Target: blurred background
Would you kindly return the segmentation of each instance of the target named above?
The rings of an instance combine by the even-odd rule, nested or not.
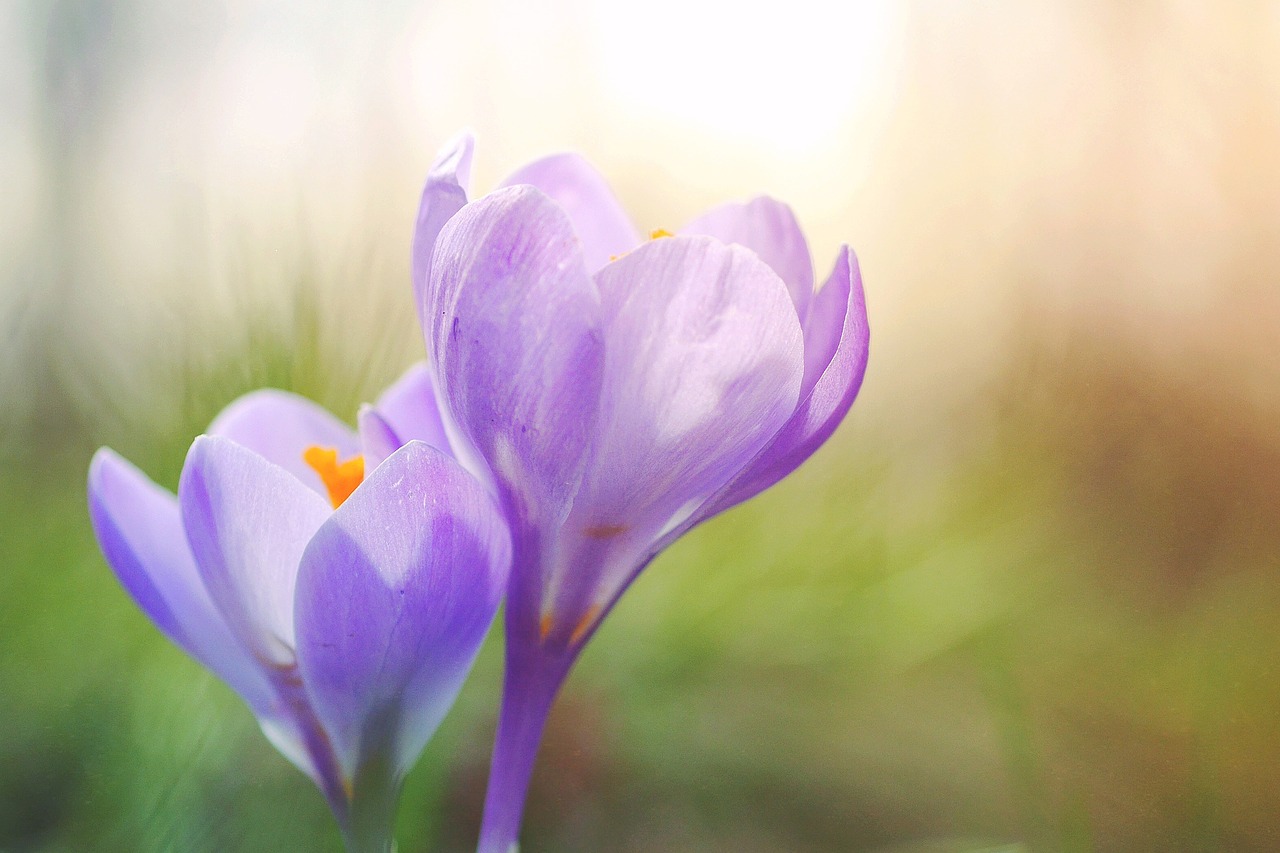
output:
[[[527,816],[526,853],[566,851],[1272,851],[1280,847],[1280,8],[1276,3],[802,0],[771,6],[699,0],[411,3],[122,0],[11,0],[0,17],[0,716],[0,851],[338,851],[339,839],[317,791],[268,746],[235,696],[161,637],[115,583],[88,531],[83,482],[92,450],[107,443],[172,488],[190,440],[235,395],[266,384],[298,390],[347,417],[422,353],[408,291],[408,248],[419,186],[438,146],[462,126],[479,134],[474,190],[482,193],[528,159],[565,148],[581,150],[604,170],[642,229],[676,228],[712,203],[767,193],[790,202],[807,230],[821,281],[844,240],[861,258],[873,331],[869,377],[846,424],[809,465],[765,495],[694,532],[656,562],[627,596],[583,658],[549,727]],[[401,853],[474,849],[500,673],[496,630],[465,693],[407,784],[398,833]]]

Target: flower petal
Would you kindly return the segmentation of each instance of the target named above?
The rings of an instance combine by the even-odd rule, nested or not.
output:
[[[433,253],[438,235],[445,223],[467,203],[467,193],[474,142],[472,135],[464,132],[448,142],[440,151],[429,172],[422,194],[414,233],[411,260],[411,276],[414,289],[415,305],[422,321],[424,292],[430,276]]]
[[[306,544],[331,512],[328,503],[283,469],[224,436],[198,436],[188,454],[179,485],[179,501],[183,523],[198,568],[211,597],[237,636],[261,661],[279,668],[294,664],[293,596],[298,564]]]
[[[360,445],[353,430],[322,407],[300,395],[276,389],[263,389],[248,393],[228,405],[215,419],[207,431],[209,435],[225,437],[289,472],[321,496],[328,495],[327,489],[317,473],[303,459],[303,451],[312,445],[336,449],[341,460],[360,453]]]
[[[787,423],[754,461],[725,489],[697,513],[699,521],[746,500],[772,485],[797,468],[830,437],[851,406],[859,391],[865,374],[869,344],[869,329],[859,267],[853,252],[846,246],[841,249],[832,273],[814,301],[806,328],[806,385],[817,372],[809,391]]]
[[[357,421],[365,471],[372,471],[404,443],[395,431],[376,409],[366,404],[361,406],[358,412]]]
[[[583,264],[581,247],[564,212],[538,190],[524,185],[497,191],[465,207],[441,231],[426,301],[425,333],[429,358],[437,376],[451,447],[469,470],[485,470],[476,454],[486,461],[506,495],[519,503],[514,512],[523,519],[551,518],[562,512],[577,490],[593,425],[603,361],[599,295]]]
[[[413,365],[378,398],[375,409],[400,439],[401,444],[414,440],[421,440],[446,453],[452,454],[437,402],[434,375],[425,361]]]
[[[489,628],[505,587],[511,552],[508,531],[497,507],[482,486],[451,458],[421,442],[411,442],[385,461],[318,531],[304,554],[298,580],[296,610],[299,664],[314,708],[329,735],[349,780],[366,760],[391,756],[399,773],[408,769],[453,702]]]
[[[90,465],[88,492],[91,521],[106,560],[139,607],[175,643],[231,686],[260,715],[271,706],[271,688],[256,661],[235,637],[210,598],[199,575],[182,526],[177,498],[109,449],[103,448],[96,453]]]
[[[768,197],[761,196],[744,203],[728,203],[712,209],[688,224],[680,233],[709,235],[727,243],[735,243],[752,250],[775,271],[786,284],[799,317],[804,319],[812,297],[815,276],[807,242],[791,207]]]
[[[764,446],[794,411],[803,371],[803,347],[800,327],[783,283],[771,269],[750,251],[705,237],[676,237],[652,242],[605,268],[595,277],[602,293],[608,347],[596,451],[588,477],[574,506],[573,524],[588,539],[619,538],[619,548],[631,551],[625,560],[601,556],[611,577],[602,581],[605,597],[617,592],[642,547],[679,516],[722,487]],[[577,578],[559,578],[550,594],[574,600],[567,609],[581,611]]]
[[[582,241],[587,270],[599,270],[615,256],[620,256],[634,249],[640,242],[639,235],[602,174],[579,154],[565,153],[547,157],[524,166],[508,178],[504,186],[525,184],[534,186],[552,199],[567,213],[575,232]]]

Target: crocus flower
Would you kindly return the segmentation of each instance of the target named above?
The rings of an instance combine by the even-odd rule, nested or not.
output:
[[[95,455],[88,478],[92,522],[106,559],[139,606],[174,642],[231,686],[249,705],[271,743],[319,785],[352,851],[388,851],[400,782],[451,705],[476,655],[505,589],[512,547],[507,526],[488,491],[450,457],[425,442],[434,428],[409,393],[423,378],[419,367],[389,391],[379,406],[360,412],[362,438],[324,410],[301,397],[275,390],[255,391],[231,404],[190,448],[175,497],[106,447]]]
[[[491,194],[469,203],[465,190],[473,143],[465,136],[447,147],[431,170],[423,193],[413,250],[413,277],[442,424],[456,455],[487,476],[513,528],[514,559],[506,610],[507,670],[480,847],[481,853],[507,853],[515,844],[529,776],[548,710],[571,665],[624,590],[659,552],[695,525],[771,486],[802,463],[833,433],[860,388],[866,362],[869,330],[854,253],[842,246],[826,283],[816,291],[807,243],[790,208],[767,197],[714,208],[674,235],[658,230],[643,241],[600,175],[577,155],[558,155],[527,165]]]

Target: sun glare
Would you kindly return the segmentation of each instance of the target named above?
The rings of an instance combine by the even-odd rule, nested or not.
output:
[[[594,33],[602,84],[610,95],[650,117],[732,141],[794,155],[815,149],[846,123],[857,119],[881,100],[891,98],[897,86],[902,22],[899,6],[886,0],[861,0],[835,4],[822,0],[797,0],[765,11],[722,0],[690,4],[681,0],[650,0],[639,13],[634,7],[601,0],[594,5]]]

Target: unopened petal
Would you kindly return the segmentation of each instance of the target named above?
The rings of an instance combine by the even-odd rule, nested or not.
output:
[[[639,235],[602,174],[579,154],[565,153],[547,157],[526,165],[508,178],[504,186],[524,184],[534,186],[549,197],[567,213],[575,232],[582,241],[585,260],[588,270],[598,270],[611,260],[632,250],[640,243]]]
[[[869,346],[869,329],[860,273],[856,257],[848,247],[843,247],[831,275],[818,294],[812,307],[806,332],[806,384],[814,373],[820,371],[789,421],[752,464],[697,514],[700,521],[751,497],[780,480],[808,459],[831,435],[850,408],[860,389],[866,370]]]
[[[596,451],[567,533],[585,544],[617,540],[621,549],[608,548],[600,557],[610,577],[601,581],[605,598],[622,582],[646,543],[681,515],[721,488],[756,455],[795,410],[803,369],[802,332],[784,285],[774,271],[750,251],[705,237],[677,237],[654,241],[602,270],[597,276],[603,300],[608,347]],[[579,595],[583,572],[574,570],[550,584],[557,599]],[[588,614],[590,603],[581,600],[571,608],[576,618]]]
[[[752,250],[775,271],[786,284],[799,317],[805,319],[813,293],[815,275],[807,242],[791,207],[768,197],[760,196],[745,203],[733,202],[712,209],[688,224],[680,233],[709,235],[727,243],[735,243]]]
[[[486,462],[505,493],[519,502],[522,517],[552,518],[562,511],[575,494],[592,434],[603,362],[599,295],[583,264],[581,247],[564,212],[536,188],[522,186],[499,190],[464,208],[441,231],[427,296],[425,330],[428,353],[439,386],[455,455],[474,471],[484,466],[470,455],[476,452]]]
[[[411,442],[385,461],[319,530],[305,552],[298,581],[296,611],[300,668],[314,708],[331,739],[348,778],[354,778],[362,763],[392,756],[398,773],[408,769],[454,700],[489,627],[504,590],[510,559],[510,542],[505,523],[487,491],[452,459],[421,442]]]
[[[424,293],[431,273],[432,258],[437,238],[443,225],[466,204],[474,140],[470,133],[462,133],[445,145],[430,169],[422,194],[414,233],[411,260],[411,272],[416,306],[422,319]]]
[[[183,523],[198,567],[210,596],[238,637],[260,660],[272,666],[287,667],[294,663],[293,596],[299,561],[307,543],[331,512],[328,503],[282,468],[223,436],[200,436],[191,447],[180,481],[179,498]]]
[[[289,472],[321,496],[328,495],[325,485],[315,470],[303,460],[303,451],[312,446],[335,449],[342,460],[360,453],[360,446],[354,431],[321,406],[297,394],[277,389],[263,389],[248,393],[227,406],[215,419],[208,431],[209,435],[226,437]]]

